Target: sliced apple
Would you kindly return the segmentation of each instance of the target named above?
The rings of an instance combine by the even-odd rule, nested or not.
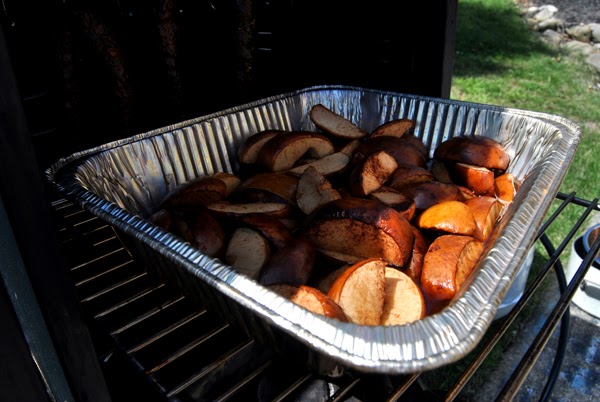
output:
[[[433,173],[426,169],[418,166],[406,164],[399,164],[397,169],[393,173],[386,184],[393,189],[400,190],[405,186],[420,183],[430,182],[435,180]]]
[[[381,320],[385,298],[385,270],[387,263],[379,259],[369,259],[360,262],[350,267],[335,280],[327,295],[342,308],[344,312],[351,322],[361,325],[379,325]]]
[[[391,267],[386,267],[385,272],[385,296],[382,314],[380,324],[385,326],[398,325],[402,325],[416,321],[424,317],[426,312],[426,305],[421,290],[415,281],[407,275],[399,270]]]
[[[166,231],[170,231],[173,221],[173,215],[171,211],[164,209],[160,209],[152,214],[148,219],[150,222]]]
[[[210,176],[211,177],[218,179],[224,182],[226,186],[226,190],[225,195],[226,199],[228,197],[237,189],[241,182],[241,179],[237,176],[231,173],[223,172],[217,172]]]
[[[263,268],[271,258],[271,250],[267,239],[252,229],[242,227],[236,229],[232,234],[225,253],[224,259],[226,263],[230,265],[240,273],[250,278],[255,279],[259,277],[260,273]]]
[[[488,196],[494,196],[494,172],[486,168],[458,162],[451,167],[451,174],[454,183],[466,187],[471,190],[477,195]]]
[[[470,199],[464,202],[471,210],[477,224],[478,229],[476,238],[482,241],[486,241],[490,236],[505,207],[499,200],[494,197],[483,196]]]
[[[462,201],[466,199],[467,195],[464,190],[455,185],[433,181],[419,184],[412,186],[404,186],[401,190],[415,201],[417,213],[419,213],[439,203],[446,201]]]
[[[434,158],[439,160],[459,162],[484,167],[491,170],[500,171],[505,171],[509,165],[510,157],[499,142],[491,138],[482,136],[460,136],[451,138],[441,143],[434,151]]]
[[[269,215],[260,213],[251,213],[240,216],[238,220],[239,223],[259,233],[268,240],[273,249],[277,250],[287,245],[293,238],[291,231],[281,220]]]
[[[296,197],[296,203],[303,212],[308,215],[321,206],[333,200],[341,198],[340,194],[334,189],[332,187],[331,183],[315,168],[311,166],[304,171],[298,182]]]
[[[304,285],[298,286],[286,284],[269,285],[270,289],[293,302],[303,307],[312,312],[345,322],[349,321],[348,320],[341,307],[325,294],[316,288]]]
[[[349,120],[325,107],[323,104],[317,104],[310,109],[309,116],[314,125],[324,132],[336,137],[348,139],[357,139],[366,136],[367,132],[363,130]]]
[[[204,206],[217,201],[223,200],[227,194],[227,186],[223,181],[213,177],[205,176],[191,180],[177,187],[166,196],[161,203],[161,208],[171,209],[174,208],[182,208]]]
[[[333,270],[326,273],[315,279],[314,286],[322,292],[327,294],[338,277],[342,275],[348,268],[357,263],[364,260],[363,259],[359,259],[354,262],[345,264],[344,264]]]
[[[368,258],[377,256],[386,259],[393,265],[403,266],[408,262],[411,254],[414,237],[410,224],[402,214],[380,202],[368,199],[348,197],[332,201],[320,207],[311,218],[306,227],[307,237],[316,243],[317,247]]]
[[[414,131],[415,125],[415,121],[411,119],[397,119],[389,121],[380,125],[370,134],[369,138],[380,136],[389,136],[401,138],[406,134],[410,134]]]
[[[427,168],[427,160],[416,147],[408,142],[396,137],[384,136],[377,136],[379,137],[369,138],[362,142],[356,150],[354,154],[354,161],[360,161],[372,154],[377,152],[384,151],[386,152],[394,158],[398,164],[409,164]]]
[[[278,218],[288,218],[293,214],[293,210],[290,204],[274,202],[259,202],[239,204],[226,201],[220,201],[208,205],[207,208],[217,214],[222,215],[236,217],[248,214],[260,213],[269,215]]]
[[[370,197],[379,201],[391,207],[405,216],[407,221],[411,221],[415,213],[416,207],[416,203],[409,197],[407,195],[387,186],[382,186],[370,194]]]
[[[439,203],[423,211],[421,215],[417,218],[417,224],[420,229],[427,230],[433,230],[439,232],[472,236],[477,235],[478,227],[472,212],[471,208],[462,202],[452,200]]]
[[[282,283],[297,285],[302,285],[306,284],[312,273],[315,261],[316,247],[310,242],[301,238],[296,238],[289,242],[282,248],[274,252],[270,259],[261,271],[259,282],[264,285],[268,285]]]
[[[329,265],[333,264],[337,265],[344,264],[348,264],[352,265],[364,259],[365,258],[354,255],[347,254],[326,249],[317,249],[317,253],[320,259],[325,260]]]
[[[445,162],[438,160],[433,160],[431,164],[430,170],[434,176],[437,181],[448,184],[453,182],[452,178],[450,177],[450,173],[447,166]]]
[[[429,151],[427,147],[420,138],[417,137],[413,134],[408,133],[401,137],[403,141],[407,142],[416,148],[423,156],[427,161],[429,158]]]
[[[379,151],[368,156],[355,168],[350,177],[350,190],[353,195],[358,196],[366,196],[378,189],[389,179],[398,166],[395,159],[385,151]]]
[[[298,187],[298,179],[294,177],[281,173],[265,172],[263,173],[256,174],[248,178],[240,184],[239,189],[241,193],[251,193],[251,191],[246,191],[254,189],[265,191],[275,195],[292,204],[295,204],[297,185]]]
[[[353,157],[354,153],[359,146],[360,146],[361,142],[358,138],[354,140],[348,141],[338,148],[337,147],[337,152],[340,152],[345,154],[351,158]]]
[[[405,267],[403,271],[412,278],[415,282],[420,283],[420,277],[421,275],[424,257],[428,249],[429,244],[425,237],[417,227],[413,226],[412,227],[415,238],[413,245],[413,250],[411,256],[410,263]]]
[[[241,163],[248,164],[254,164],[257,160],[258,155],[265,143],[277,135],[284,132],[283,130],[269,129],[252,135],[246,139],[238,149],[238,158]]]
[[[319,158],[332,154],[334,151],[334,145],[328,138],[323,135],[314,132],[304,131],[294,131],[277,135],[265,143],[259,152],[257,159],[257,163],[273,172],[277,172],[289,170],[295,165],[298,160],[304,156]]]
[[[443,235],[433,241],[425,255],[421,278],[421,287],[426,296],[433,301],[444,301],[452,299],[475,267],[483,251],[484,244],[471,236],[451,235]]]
[[[307,168],[312,167],[325,176],[336,174],[344,171],[348,167],[350,160],[349,156],[341,152],[337,152],[330,155],[323,157],[293,168],[287,171],[288,174],[298,177],[298,176],[302,175]]]
[[[517,183],[513,174],[511,173],[506,173],[499,176],[495,179],[494,187],[495,195],[503,201],[508,202],[512,202],[516,194],[518,187]]]

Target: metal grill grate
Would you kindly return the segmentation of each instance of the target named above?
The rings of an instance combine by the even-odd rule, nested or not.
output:
[[[405,376],[362,375],[350,372],[338,378],[325,378],[307,371],[302,363],[279,356],[232,328],[217,315],[188,301],[178,290],[147,275],[144,267],[132,258],[110,226],[66,200],[58,200],[53,204],[59,223],[59,237],[77,289],[83,312],[97,341],[97,352],[105,368],[115,371],[115,366],[124,365],[130,368],[129,372],[155,400],[188,401],[231,401],[360,400],[379,401],[456,399],[465,385],[476,373],[479,367],[506,332],[553,266],[560,263],[560,256],[590,213],[598,208],[598,199],[591,202],[576,198],[574,194],[558,194],[562,202],[540,231],[539,235],[549,252],[549,259],[513,310],[500,324],[492,328],[464,370],[460,373],[444,397],[423,390],[419,383],[420,374]],[[568,329],[568,305],[591,263],[591,257],[600,246],[597,241],[571,284],[563,290],[561,297],[513,374],[498,395],[498,400],[510,400],[517,392],[561,319],[561,342],[565,345]],[[543,232],[569,204],[585,207],[570,233],[555,250],[548,243]],[[554,370],[558,374],[562,357],[559,352],[554,364]],[[549,395],[554,383],[551,377],[544,393]],[[119,378],[131,387],[133,378]],[[140,390],[131,390],[136,396]]]

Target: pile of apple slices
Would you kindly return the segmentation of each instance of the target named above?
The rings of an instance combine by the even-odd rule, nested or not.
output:
[[[487,137],[455,137],[441,143],[430,158],[428,149],[414,134],[415,121],[408,119],[388,121],[369,133],[323,105],[315,105],[308,115],[316,127],[315,131],[264,130],[248,137],[238,150],[240,169],[235,173],[217,172],[185,183],[167,195],[150,218],[153,223],[179,236],[208,256],[219,258],[238,271],[313,312],[362,325],[402,325],[435,313],[452,301],[473,271],[507,205],[513,200],[518,184],[508,170],[510,158],[499,143]]]

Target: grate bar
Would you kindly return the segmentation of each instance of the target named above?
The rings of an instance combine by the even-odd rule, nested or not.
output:
[[[311,373],[307,373],[307,374],[303,376],[298,379],[285,390],[276,398],[272,401],[276,401],[278,402],[282,401],[289,396],[297,389],[308,381],[312,378],[313,378],[313,374]]]
[[[78,265],[71,268],[71,271],[74,271],[90,264],[96,262],[100,261],[105,258],[115,254],[121,251],[125,250],[124,246],[119,248],[105,254],[101,256],[95,258],[84,263]]]
[[[257,378],[262,374],[273,364],[273,360],[269,360],[254,371],[231,387],[227,392],[219,397],[214,399],[214,402],[223,402],[228,400],[247,385]]]
[[[125,325],[117,329],[110,332],[111,335],[114,336],[122,332],[127,329],[128,329],[150,317],[156,314],[165,308],[166,308],[183,300],[185,297],[181,296],[164,304],[159,306],[157,306],[139,316]]]
[[[389,397],[387,401],[389,402],[393,402],[398,401],[400,397],[404,394],[415,381],[420,377],[421,373],[415,373],[406,378],[405,382]]]
[[[170,333],[198,318],[207,312],[205,310],[198,312],[194,313],[171,325],[163,329],[157,333],[138,344],[128,349],[127,352],[128,354],[132,354],[140,350]]]
[[[228,360],[232,358],[236,355],[251,347],[254,343],[254,339],[249,339],[231,350],[225,354],[219,359],[215,361],[211,364],[206,367],[198,373],[192,376],[182,383],[173,388],[172,390],[167,393],[167,397],[172,397],[185,389],[197,381],[211,373],[216,369],[226,364]]]
[[[147,374],[151,374],[156,372],[174,361],[187,353],[198,346],[222,332],[230,326],[227,324],[223,324],[210,332],[181,348],[161,363],[151,369],[147,370]]]
[[[134,281],[139,280],[147,276],[147,272],[143,272],[139,274],[120,282],[114,284],[106,288],[81,300],[82,303],[91,301],[101,296],[117,289]]]
[[[100,273],[84,279],[74,284],[78,287],[101,277],[107,274],[115,271],[133,263],[134,261],[135,260],[131,260],[124,263],[118,265]]]
[[[358,379],[355,379],[344,387],[339,389],[334,395],[333,397],[329,399],[329,402],[340,402],[344,400],[348,394],[360,381],[360,379],[356,378]]]
[[[114,311],[124,307],[135,301],[140,299],[154,292],[159,289],[163,288],[166,286],[163,282],[153,287],[148,288],[134,295],[129,298],[110,307],[109,307],[102,311],[94,315],[94,319],[98,319]]]

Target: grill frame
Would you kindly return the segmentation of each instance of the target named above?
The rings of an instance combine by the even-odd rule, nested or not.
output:
[[[330,401],[342,400],[348,396],[360,397],[360,390],[367,382],[385,379],[394,385],[381,400],[394,401],[425,392],[419,386],[420,373],[393,376],[360,374],[349,371],[339,378],[324,377],[307,369],[301,361],[294,362],[282,357],[246,336],[227,351],[206,364],[193,374],[174,373],[181,376],[167,385],[159,376],[173,364],[191,353],[214,335],[215,339],[225,333],[228,327],[224,322],[194,340],[183,345],[173,354],[154,367],[150,367],[139,360],[136,354],[163,338],[181,329],[209,311],[192,312],[168,326],[159,328],[157,333],[134,345],[132,340],[123,343],[125,334],[152,317],[168,309],[168,304],[147,305],[145,319],[135,319],[111,333],[99,319],[110,315],[153,293],[169,286],[155,282],[158,278],[150,278],[149,287],[135,294],[125,293],[126,300],[104,309],[104,314],[95,316],[89,313],[87,306],[92,301],[126,285],[128,280],[119,286],[112,285],[112,291],[97,292],[95,297],[85,297],[81,304],[84,316],[97,336],[109,341],[112,345],[109,351],[100,352],[99,359],[106,367],[112,355],[124,356],[128,366],[135,368],[139,381],[148,383],[158,399],[174,401],[203,400],[190,397],[214,378],[225,378],[223,368],[237,359],[244,361],[243,375],[230,370],[226,375],[238,377],[234,386],[225,388],[221,395],[210,395],[211,400],[234,400],[242,394],[246,401],[259,378],[264,379],[272,367],[280,367],[281,359],[285,360],[286,367],[294,366],[298,373],[289,379],[289,385],[283,388],[274,400],[292,400],[300,394],[304,386],[320,381],[327,381],[331,390]],[[506,333],[553,267],[561,270],[560,258],[591,213],[600,209],[597,199],[590,201],[577,198],[574,193],[568,194],[558,193],[557,200],[562,201],[555,212],[548,216],[535,239],[541,241],[549,252],[548,260],[528,286],[521,299],[509,314],[488,334],[471,361],[446,392],[444,400],[452,400],[458,398],[465,385],[476,375],[481,364]],[[497,400],[511,400],[517,393],[560,321],[560,346],[553,364],[553,372],[543,393],[546,397],[551,395],[553,386],[561,364],[568,338],[568,307],[574,293],[579,287],[593,260],[592,256],[600,249],[600,241],[596,240],[572,281],[562,292],[559,300],[554,307],[526,353],[504,387],[498,393]],[[581,213],[568,234],[555,249],[548,241],[545,233],[554,220],[568,207],[574,205],[582,207]],[[57,229],[66,255],[72,255],[68,242],[75,246],[78,236],[85,236],[110,226],[93,217],[73,226],[96,221],[101,227],[73,237],[67,223]],[[66,208],[80,208],[64,199],[53,202],[54,210],[60,220]],[[166,299],[185,303],[185,297],[179,294],[179,289],[170,288]],[[146,277],[133,269],[135,280],[140,280]],[[75,216],[82,218],[89,213],[77,211]],[[94,254],[89,254],[91,264],[95,261]],[[257,353],[262,359],[253,358]],[[119,238],[114,231],[115,236],[108,239]],[[106,243],[100,241],[96,246]]]

